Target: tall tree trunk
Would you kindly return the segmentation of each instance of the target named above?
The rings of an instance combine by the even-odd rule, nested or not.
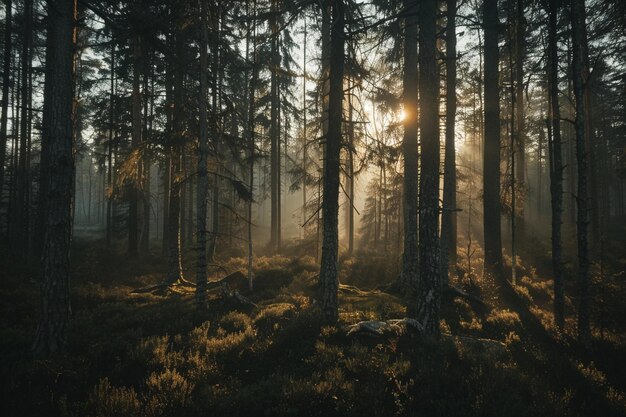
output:
[[[447,283],[450,268],[456,267],[457,251],[457,226],[456,203],[456,161],[455,138],[455,124],[457,104],[456,99],[456,24],[457,0],[447,0],[446,57],[446,104],[445,137],[444,176],[444,181],[441,244],[441,273],[442,283]]]
[[[151,141],[152,127],[152,116],[151,111],[154,98],[154,91],[149,92],[150,86],[150,82],[154,83],[154,75],[152,70],[151,53],[148,53],[147,44],[144,48],[142,57],[143,79],[143,117],[141,141],[144,146],[141,159],[142,175],[140,178],[141,194],[141,205],[143,210],[141,216],[141,231],[139,241],[139,251],[142,256],[146,256],[149,253],[151,217],[151,160],[149,156],[148,145]]]
[[[441,290],[439,267],[439,235],[438,231],[439,211],[439,168],[440,164],[439,121],[439,70],[437,60],[436,36],[437,0],[423,0],[420,7],[419,20],[420,29],[419,42],[419,90],[421,107],[420,112],[420,131],[421,153],[419,199],[420,203],[419,218],[419,277],[417,298],[416,319],[421,323],[426,334],[439,335],[439,317]]]
[[[346,205],[347,215],[347,222],[346,228],[348,244],[348,255],[352,255],[354,248],[354,150],[355,150],[354,146],[355,127],[353,119],[353,114],[352,89],[353,85],[348,81],[348,135],[347,176],[347,192],[348,192]]]
[[[12,43],[12,0],[7,0],[5,3],[5,25],[4,38],[2,88],[2,104],[0,120],[0,202],[2,201],[4,186],[4,179],[7,139],[8,111],[8,106],[11,86],[12,82],[11,73]]]
[[[563,174],[562,149],[560,125],[560,115],[558,83],[558,59],[557,30],[558,0],[549,0],[548,5],[548,80],[550,111],[550,118],[552,129],[552,133],[549,144],[550,174],[551,179],[550,183],[552,214],[552,231],[551,235],[552,251],[552,262],[554,285],[554,312],[555,322],[558,328],[562,329],[564,325],[564,291],[562,267],[562,246],[561,237],[563,186]]]
[[[485,270],[489,273],[495,274],[499,278],[503,277],[502,264],[500,190],[500,111],[498,32],[499,21],[498,14],[498,0],[484,0],[483,5],[484,30],[485,34],[484,47],[484,124],[483,193],[484,203],[483,218],[484,228]]]
[[[344,31],[344,7],[343,0],[337,0],[332,3],[332,23],[330,49],[328,122],[328,132],[325,145],[325,160],[323,184],[323,200],[322,204],[323,218],[323,240],[320,273],[321,307],[323,320],[330,323],[336,322],[338,318],[338,286],[337,267],[338,245],[338,209],[339,187],[340,153],[342,134],[344,55],[345,36]]]
[[[208,172],[207,174],[208,150],[208,81],[207,77],[208,63],[208,31],[207,0],[200,0],[200,40],[199,44],[200,50],[200,85],[199,116],[199,150],[198,155],[196,227],[197,251],[196,294],[198,307],[205,307],[206,303],[207,269],[207,227]]]
[[[412,291],[416,289],[418,278],[418,234],[417,221],[418,211],[417,207],[418,187],[418,155],[417,132],[418,116],[417,107],[418,103],[417,54],[417,0],[403,0],[404,16],[404,56],[403,81],[404,131],[402,149],[403,147],[404,171],[403,183],[404,211],[404,248],[400,280],[401,284]],[[409,313],[413,316],[415,311]]]
[[[523,198],[526,188],[526,139],[525,124],[524,101],[524,63],[526,54],[525,47],[525,39],[526,33],[524,11],[524,0],[516,0],[515,38],[515,109],[516,113],[515,120],[515,148],[513,157],[515,160],[515,187],[523,191],[521,195],[522,199],[518,204],[520,208],[516,215],[517,231],[521,240],[523,240],[525,231],[524,212],[524,207],[525,203]]]
[[[183,37],[182,33],[176,33],[176,60],[171,62],[173,73],[173,99],[172,130],[170,158],[170,192],[168,212],[168,272],[165,284],[173,284],[183,280],[181,245],[181,198],[182,178],[181,161],[184,142],[183,106],[184,100],[184,70],[183,63],[185,58]]]
[[[249,160],[248,169],[250,198],[247,204],[247,221],[248,255],[248,269],[247,271],[249,290],[253,291],[253,247],[252,224],[252,211],[254,184],[255,137],[255,95],[258,72],[256,65],[257,54],[256,31],[256,25],[253,30],[249,22],[247,29],[246,48],[246,60],[249,61],[249,48],[250,36],[252,36],[253,42],[252,49],[253,47],[251,69],[251,80],[248,86],[248,119],[247,123],[248,143],[249,148],[248,153]],[[256,16],[256,0],[253,0],[253,16]],[[245,7],[248,8],[248,2]],[[252,35],[249,34],[252,30]]]
[[[272,16],[270,25],[271,33],[271,68],[270,91],[271,95],[270,134],[270,167],[271,185],[270,189],[271,195],[271,229],[270,246],[272,251],[277,251],[280,247],[280,230],[281,226],[280,211],[279,207],[281,203],[280,194],[280,169],[281,165],[280,156],[280,131],[279,120],[280,116],[279,111],[280,101],[279,78],[278,72],[281,62],[281,58],[279,50],[279,34],[277,18],[278,12],[278,0],[272,0],[271,9]]]
[[[113,150],[115,111],[115,45],[112,45],[111,54],[110,92],[109,101],[109,127],[107,149],[107,163],[108,167],[107,174],[107,185],[108,191],[107,202],[106,225],[106,239],[107,247],[110,247],[112,242],[113,222]]]
[[[32,25],[33,4],[31,0],[24,0],[22,51],[22,69],[21,100],[22,116],[20,122],[19,158],[18,175],[18,192],[16,208],[18,220],[15,239],[21,253],[28,253],[29,219],[29,203],[28,194],[30,186],[29,180],[29,176],[27,168],[29,155],[29,140],[28,135],[31,121],[30,118],[31,97],[32,93],[30,83],[29,83],[32,65],[31,61]]]
[[[141,140],[141,94],[140,89],[141,77],[142,41],[140,33],[135,33],[132,40],[132,49],[133,53],[132,58],[133,67],[132,96],[131,146],[134,151],[138,151]],[[139,189],[143,173],[141,167],[141,161],[138,161],[137,168],[139,171],[137,176],[138,180],[133,182],[130,192],[129,210],[128,217],[128,254],[132,257],[137,256],[138,252],[139,208]],[[139,5],[138,0],[134,0],[135,15],[139,16]]]
[[[220,92],[219,77],[218,73],[220,64],[219,43],[219,32],[220,18],[219,5],[215,2],[211,10],[211,23],[214,33],[212,51],[212,98],[211,115],[211,133],[213,144],[213,152],[216,162],[213,177],[212,204],[211,214],[212,220],[212,228],[208,243],[208,259],[211,264],[214,260],[219,230],[220,200],[219,201],[220,181],[219,173],[220,167],[219,156],[220,141],[219,110],[221,106],[219,94]]]
[[[583,75],[589,71],[585,68],[584,47],[586,43],[584,26],[585,22],[585,9],[584,0],[571,0],[571,11],[573,62],[573,79],[576,114],[575,119],[576,153],[577,165],[577,236],[578,258],[578,271],[580,286],[580,300],[578,316],[578,339],[588,349],[591,345],[590,310],[591,301],[588,244],[589,207],[587,178],[588,172],[587,152],[585,144],[585,121],[586,103],[584,95],[585,89]]]
[[[302,85],[302,101],[303,105],[302,114],[302,122],[303,126],[302,131],[303,138],[302,149],[302,169],[303,173],[302,178],[302,224],[301,229],[303,238],[306,237],[305,223],[307,222],[307,173],[308,148],[307,125],[307,101],[306,97],[307,89],[306,85],[307,67],[307,19],[306,14],[302,17],[304,18],[303,51],[303,73],[304,75]]]
[[[46,82],[48,94],[45,98],[44,105],[47,111],[42,133],[43,142],[48,149],[48,168],[43,177],[48,184],[46,191],[47,208],[43,232],[41,313],[33,346],[34,353],[39,356],[48,356],[62,350],[65,344],[70,311],[69,279],[70,269],[70,251],[72,231],[72,195],[74,179],[73,96],[74,58],[76,38],[75,33],[76,0],[49,0],[48,5],[48,47],[46,63]]]

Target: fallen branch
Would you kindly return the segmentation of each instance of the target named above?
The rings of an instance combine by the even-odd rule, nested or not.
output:
[[[468,293],[457,287],[450,285],[448,285],[444,290],[446,293],[469,300],[486,307],[487,305],[483,300],[478,297]]]
[[[158,284],[148,286],[136,289],[130,292],[132,294],[136,294],[149,293],[157,291],[163,291],[172,289],[178,287],[191,288],[195,288],[196,286],[194,283],[183,278],[179,278],[179,279],[173,282],[162,282]]]

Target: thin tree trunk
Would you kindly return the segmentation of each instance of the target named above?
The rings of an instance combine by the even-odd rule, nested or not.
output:
[[[418,274],[418,234],[417,221],[418,211],[417,207],[418,187],[418,155],[417,132],[418,117],[417,108],[418,103],[417,56],[417,0],[403,0],[403,6],[405,15],[404,22],[404,47],[403,84],[404,128],[403,144],[404,174],[403,181],[404,213],[404,247],[400,283],[412,292],[417,288]],[[409,315],[413,316],[417,313],[410,310]]]
[[[170,158],[170,194],[168,212],[168,272],[165,284],[173,284],[183,280],[181,245],[181,186],[182,180],[181,161],[184,137],[183,114],[182,108],[184,101],[184,70],[183,66],[184,48],[182,34],[176,33],[176,60],[171,62],[173,73],[173,97],[172,130]]]
[[[208,31],[207,0],[200,0],[200,71],[199,129],[199,142],[197,184],[196,240],[197,248],[196,297],[197,305],[201,308],[206,307],[207,265],[207,215],[208,181],[207,163],[208,159],[208,81],[207,77],[208,63]]]
[[[2,104],[0,122],[0,202],[2,201],[4,186],[4,177],[7,142],[8,108],[11,84],[12,86],[11,69],[12,47],[12,0],[5,1],[5,24],[4,39],[2,87]]]
[[[213,263],[217,244],[217,239],[219,231],[219,207],[220,203],[219,198],[219,179],[220,162],[219,158],[220,138],[219,114],[220,105],[218,72],[220,63],[219,46],[219,40],[218,36],[220,20],[218,5],[214,4],[211,11],[211,22],[214,33],[214,42],[212,50],[212,90],[211,123],[211,134],[213,142],[213,149],[214,157],[217,163],[213,175],[212,206],[211,214],[212,220],[212,228],[208,243],[208,262]]]
[[[252,33],[253,43],[251,78],[248,88],[248,94],[249,98],[248,105],[248,124],[247,128],[249,144],[249,162],[248,169],[250,198],[247,204],[248,264],[248,269],[247,271],[249,290],[253,291],[253,247],[252,224],[252,211],[254,184],[255,137],[255,92],[258,73],[256,66],[257,53],[256,34],[256,27],[255,25]],[[249,60],[250,23],[247,28],[246,51],[246,59]],[[256,16],[256,0],[253,0],[253,16]],[[248,2],[246,6],[248,9]]]
[[[456,97],[456,24],[457,0],[447,0],[446,54],[446,105],[445,138],[443,205],[441,240],[441,273],[442,283],[447,284],[450,269],[456,267],[457,239],[456,190],[456,160],[455,137],[455,123],[457,106]]]
[[[42,136],[48,149],[48,165],[43,177],[47,181],[46,193],[47,207],[43,231],[42,272],[42,294],[41,313],[33,346],[34,353],[38,356],[48,356],[62,350],[65,344],[70,311],[69,278],[70,270],[70,251],[72,232],[72,209],[74,174],[73,84],[74,68],[76,0],[51,0],[48,4],[48,47],[55,50],[47,51],[46,70],[46,82],[48,93],[45,98],[44,106],[47,110]]]
[[[140,70],[142,50],[141,38],[138,33],[133,36],[132,43],[132,48],[133,52],[132,59],[133,66],[132,97],[131,145],[134,151],[139,149],[141,138],[141,113]],[[138,231],[139,205],[138,198],[140,183],[142,175],[141,162],[137,163],[139,172],[137,176],[139,180],[133,183],[130,190],[130,194],[128,220],[128,254],[132,257],[137,256],[138,252]],[[138,13],[139,5],[137,0],[135,0],[135,13]]]
[[[585,9],[584,0],[572,0],[571,7],[572,40],[573,56],[573,77],[575,104],[576,109],[575,122],[577,173],[578,182],[576,199],[577,203],[577,235],[578,257],[578,271],[580,287],[580,300],[578,316],[578,338],[582,345],[587,348],[591,347],[590,307],[591,301],[588,244],[589,208],[587,177],[588,171],[587,150],[585,144],[585,125],[586,103],[584,95],[584,83],[583,74],[587,73],[588,69],[584,68],[585,63],[584,54],[584,47],[586,43],[584,27],[585,23]]]
[[[344,7],[343,0],[337,0],[332,3],[332,19],[330,49],[328,121],[328,133],[326,138],[322,209],[323,213],[323,240],[320,273],[321,307],[323,320],[332,324],[338,320],[338,286],[337,267],[338,245],[338,209],[339,187],[340,153],[342,134],[344,55],[345,36],[344,31]]]
[[[106,230],[106,239],[107,247],[111,247],[112,238],[113,214],[112,210],[113,200],[113,150],[115,110],[115,85],[114,81],[115,75],[115,45],[112,45],[111,54],[110,92],[109,101],[109,131],[107,147],[107,160],[108,164],[107,179],[108,194],[107,199]]]
[[[564,328],[564,291],[562,267],[562,243],[561,238],[563,187],[563,174],[562,149],[560,125],[560,115],[558,83],[558,59],[557,30],[558,0],[549,0],[548,5],[548,81],[550,112],[549,116],[551,121],[552,131],[549,144],[550,174],[551,179],[550,183],[552,214],[552,231],[551,235],[552,251],[552,262],[554,286],[554,311],[555,323],[560,330]]]
[[[522,198],[525,194],[526,186],[526,138],[525,125],[524,102],[524,64],[526,53],[525,48],[526,24],[524,14],[524,0],[517,0],[516,4],[515,49],[515,109],[516,113],[515,120],[516,125],[515,132],[515,144],[514,157],[516,166],[515,179],[515,187],[523,191]],[[522,200],[520,205],[520,209],[516,215],[517,231],[521,240],[523,240],[525,231],[524,212],[524,201]]]
[[[272,33],[271,42],[271,71],[270,88],[271,92],[270,137],[270,167],[271,185],[270,189],[271,195],[271,228],[270,247],[272,251],[277,251],[280,245],[279,238],[280,230],[280,211],[279,207],[281,203],[280,198],[280,131],[279,120],[280,116],[279,111],[280,102],[279,79],[278,70],[280,67],[281,58],[279,48],[278,24],[277,19],[278,9],[277,0],[271,0],[272,14],[270,28]]]
[[[31,56],[32,30],[31,26],[32,20],[33,7],[32,0],[24,0],[24,15],[21,59],[22,57],[21,94],[21,110],[19,151],[18,180],[16,212],[18,220],[16,229],[17,235],[15,236],[20,252],[24,253],[28,253],[29,215],[28,192],[30,187],[27,169],[27,163],[29,151],[28,142],[28,136],[30,120],[31,94],[31,90],[29,82],[31,70]]]

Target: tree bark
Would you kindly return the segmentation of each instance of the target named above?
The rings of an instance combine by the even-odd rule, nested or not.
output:
[[[337,267],[338,245],[338,213],[340,153],[342,134],[342,114],[345,34],[344,33],[344,7],[343,0],[337,0],[332,3],[332,18],[330,50],[328,119],[328,132],[325,145],[325,160],[323,186],[323,200],[322,204],[323,218],[323,240],[320,270],[320,284],[322,317],[326,322],[333,323],[338,320],[338,288]]]
[[[417,135],[418,113],[417,109],[418,103],[418,93],[417,66],[418,62],[417,51],[417,0],[403,0],[404,16],[404,48],[403,89],[404,131],[402,144],[404,164],[403,190],[404,204],[404,248],[400,283],[411,291],[416,290],[418,278],[418,229],[417,225],[418,207],[418,150]],[[409,311],[410,316],[414,316],[414,312]]]
[[[270,90],[271,94],[270,125],[270,167],[271,185],[270,189],[271,195],[271,226],[270,246],[272,251],[278,251],[281,245],[280,238],[281,221],[280,216],[281,192],[280,175],[281,162],[280,157],[280,128],[279,123],[280,113],[280,97],[278,68],[280,68],[281,60],[279,49],[279,35],[277,18],[278,12],[278,0],[272,0],[272,14],[270,26],[271,32],[271,69]]]
[[[576,153],[577,167],[577,237],[578,259],[578,270],[580,289],[580,299],[578,315],[578,338],[582,345],[589,349],[591,345],[590,312],[591,297],[590,292],[590,280],[588,246],[589,207],[587,178],[588,172],[587,150],[585,144],[585,126],[586,102],[584,94],[585,88],[583,74],[589,72],[585,67],[584,47],[586,43],[584,26],[585,22],[585,9],[584,0],[571,0],[571,13],[573,60],[573,79],[576,115],[575,120]]]
[[[17,173],[18,175],[18,192],[16,208],[17,212],[15,216],[19,219],[17,224],[15,240],[21,253],[28,253],[29,231],[29,193],[30,185],[28,169],[28,161],[30,150],[30,142],[29,137],[31,118],[31,100],[32,92],[30,82],[32,80],[31,73],[32,64],[31,59],[33,0],[24,0],[22,48],[21,56],[22,60],[21,102],[22,114],[20,121],[19,162]]]
[[[132,109],[131,132],[131,146],[133,150],[137,150],[141,140],[141,98],[140,85],[141,81],[140,70],[142,50],[141,37],[139,33],[134,33],[132,41],[132,64],[133,68],[132,72],[133,76],[132,87]],[[139,199],[138,197],[142,174],[141,163],[139,160],[136,168],[140,171],[137,174],[137,180],[132,182],[130,193],[128,220],[128,252],[129,256],[134,257],[138,255],[138,239]],[[134,1],[135,15],[139,16],[139,5],[137,0]]]
[[[484,27],[485,36],[484,45],[484,123],[483,192],[484,203],[483,218],[484,228],[485,270],[499,278],[503,277],[502,264],[500,186],[500,110],[499,69],[498,28],[499,24],[497,0],[484,0],[483,5]]]
[[[436,34],[437,0],[422,0],[419,16],[420,33],[419,38],[419,76],[420,112],[420,131],[421,153],[419,195],[419,269],[420,273],[418,285],[416,319],[422,324],[425,334],[439,336],[439,315],[441,295],[441,288],[439,268],[439,169],[440,162],[439,123],[439,70],[437,61]]]
[[[548,80],[551,128],[552,132],[549,145],[551,206],[552,206],[552,231],[551,235],[552,253],[552,262],[554,286],[554,312],[555,322],[558,328],[562,329],[564,325],[564,295],[562,265],[562,245],[561,238],[563,186],[563,171],[561,134],[560,127],[560,112],[558,90],[558,61],[557,28],[558,0],[548,0]]]
[[[165,284],[173,284],[183,280],[181,245],[181,185],[182,181],[181,160],[184,141],[183,109],[184,97],[184,45],[181,33],[176,33],[176,53],[177,59],[171,63],[173,72],[173,97],[172,130],[170,157],[170,192],[168,212],[168,232],[167,236],[168,248],[168,272]]]
[[[457,235],[456,192],[456,160],[455,137],[455,124],[457,104],[456,99],[456,24],[457,0],[447,0],[446,57],[446,104],[445,137],[444,177],[443,203],[441,241],[441,276],[443,285],[447,283],[450,269],[456,267]]]
[[[69,279],[70,271],[70,251],[72,232],[72,209],[74,174],[73,86],[74,70],[76,0],[49,0],[48,5],[48,47],[53,49],[46,53],[46,82],[48,94],[45,98],[44,105],[47,117],[43,126],[42,137],[48,149],[49,160],[43,178],[47,181],[46,193],[47,207],[43,232],[41,314],[37,328],[33,349],[35,355],[44,357],[61,351],[65,344],[70,311]]]
[[[4,38],[2,88],[2,104],[0,122],[0,201],[2,200],[4,185],[4,175],[6,155],[8,115],[8,106],[10,93],[10,89],[12,84],[11,71],[12,45],[12,0],[5,1],[5,25]]]
[[[208,31],[207,0],[199,0],[200,16],[200,40],[199,44],[200,52],[200,78],[199,121],[199,141],[197,187],[196,233],[197,257],[196,286],[196,300],[199,307],[203,308],[206,304],[207,262],[207,215],[208,181],[207,163],[208,159],[208,81],[207,77],[208,63]]]

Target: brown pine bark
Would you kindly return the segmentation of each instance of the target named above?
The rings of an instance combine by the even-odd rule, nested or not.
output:
[[[200,54],[199,129],[199,142],[197,179],[196,242],[197,247],[196,294],[197,305],[202,309],[206,304],[207,264],[207,210],[208,188],[208,172],[207,168],[208,156],[208,83],[207,75],[208,65],[208,31],[207,0],[199,0],[200,17],[199,21],[200,27],[200,38],[199,42]]]
[[[589,208],[588,187],[588,167],[587,152],[585,140],[585,126],[586,102],[584,92],[585,88],[583,75],[589,71],[585,66],[584,52],[585,38],[585,9],[584,0],[571,0],[572,47],[573,51],[572,57],[573,63],[572,68],[576,114],[575,119],[576,156],[577,166],[577,238],[578,260],[578,271],[580,290],[580,295],[578,317],[578,338],[582,345],[589,349],[591,345],[590,310],[591,305],[588,243]]]
[[[182,62],[184,62],[184,49],[183,36],[180,32],[175,34],[176,42],[176,59],[170,63],[173,71],[173,101],[172,126],[170,152],[170,183],[167,232],[168,256],[168,271],[165,283],[169,285],[183,281],[181,245],[181,199],[182,177],[181,163],[184,140],[183,108],[184,98],[184,70]]]
[[[456,267],[457,253],[457,227],[456,204],[456,160],[455,137],[455,125],[457,104],[456,99],[456,24],[457,0],[447,0],[446,53],[446,105],[445,138],[444,175],[443,203],[441,241],[441,277],[443,283],[447,283],[450,268]]]
[[[483,5],[484,33],[484,114],[483,179],[483,218],[484,228],[485,270],[490,273],[502,278],[501,210],[500,205],[500,107],[498,31],[499,21],[497,0],[484,0]]]
[[[133,37],[132,42],[132,61],[133,65],[132,98],[131,145],[133,150],[138,149],[141,139],[141,91],[140,93],[142,48],[140,34],[136,33]],[[138,252],[139,208],[139,188],[142,175],[141,163],[137,163],[139,172],[137,176],[138,180],[134,182],[131,187],[130,194],[128,221],[128,254],[132,257],[137,256]],[[138,9],[139,5],[137,1],[135,3],[135,12],[138,16]]]
[[[550,176],[550,184],[552,215],[552,231],[551,235],[552,253],[552,262],[554,286],[554,312],[555,322],[558,328],[562,329],[564,325],[564,295],[562,265],[562,245],[561,238],[563,187],[563,172],[562,149],[560,125],[560,112],[558,90],[558,65],[557,30],[558,0],[548,0],[548,57],[547,64],[550,112],[549,116],[551,124],[551,136],[549,140]]]
[[[403,0],[404,14],[404,36],[403,91],[404,129],[402,146],[404,165],[403,189],[404,219],[404,248],[400,283],[409,290],[416,290],[418,277],[418,229],[417,225],[418,207],[418,150],[417,135],[418,113],[417,108],[418,104],[417,53],[417,0]],[[410,305],[408,313],[411,317],[417,314]]]
[[[6,156],[8,113],[8,105],[12,80],[10,76],[12,51],[12,0],[5,1],[5,20],[4,43],[3,57],[2,94],[2,105],[0,119],[0,200],[1,202],[4,188],[4,173]]]
[[[49,157],[43,177],[47,183],[46,192],[47,207],[43,229],[41,313],[33,346],[35,355],[44,357],[61,351],[65,344],[70,311],[69,279],[70,271],[70,251],[72,232],[72,208],[74,176],[75,168],[74,164],[73,93],[75,34],[76,0],[49,0],[48,5],[48,48],[53,48],[46,53],[46,83],[48,93],[44,101],[44,106],[47,110],[42,135]]]
[[[419,210],[419,277],[417,297],[416,319],[421,323],[424,333],[439,336],[439,315],[441,295],[441,288],[439,268],[439,235],[438,231],[439,211],[439,167],[440,163],[439,122],[439,71],[437,59],[436,37],[437,0],[422,0],[419,15],[420,34],[419,39],[419,83],[420,105],[420,138],[421,148],[419,198],[420,205]]]
[[[344,52],[345,39],[344,28],[344,7],[343,0],[337,0],[332,3],[332,19],[330,49],[328,121],[328,132],[325,145],[325,164],[324,168],[322,209],[323,213],[323,240],[320,273],[321,310],[323,320],[330,323],[336,322],[338,318],[338,286],[337,267],[338,245],[338,210],[339,188],[340,154],[342,135]]]

